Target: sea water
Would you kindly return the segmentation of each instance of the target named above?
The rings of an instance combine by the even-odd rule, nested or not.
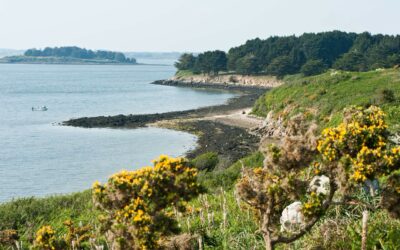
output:
[[[14,198],[75,192],[89,188],[95,180],[106,181],[111,174],[123,169],[133,170],[146,165],[151,165],[151,160],[162,154],[180,156],[196,146],[196,137],[190,134],[171,130],[155,128],[123,129],[90,129],[61,126],[57,124],[74,117],[126,114],[141,114],[183,110],[224,103],[235,94],[227,92],[153,85],[152,81],[169,78],[174,74],[175,70],[172,66],[132,65],[42,65],[0,64],[0,202],[8,201]],[[48,111],[32,111],[32,107],[46,106]]]

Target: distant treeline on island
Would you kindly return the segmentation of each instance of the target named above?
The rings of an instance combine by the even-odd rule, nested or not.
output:
[[[367,32],[359,34],[336,31],[317,33],[306,33],[300,36],[274,36],[264,40],[258,38],[251,40],[240,46],[232,48],[226,53],[222,51],[209,51],[195,55],[186,53],[182,55],[175,65],[178,70],[187,70],[196,73],[216,74],[227,71],[242,74],[266,74],[280,76],[299,73],[306,75],[312,75],[321,73],[330,68],[351,71],[366,71],[381,68],[387,68],[400,64],[400,35],[372,35]]]
[[[48,47],[42,50],[36,49],[30,49],[25,52],[23,56],[12,56],[3,58],[1,62],[16,63],[61,63],[94,64],[135,64],[137,63],[135,58],[130,58],[126,57],[123,53],[117,52],[98,50],[97,51],[89,50],[73,46],[69,47],[56,47],[52,48]]]

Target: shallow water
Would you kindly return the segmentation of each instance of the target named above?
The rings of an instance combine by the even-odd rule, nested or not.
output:
[[[85,129],[53,125],[68,119],[85,116],[150,113],[183,110],[223,103],[235,94],[221,91],[200,90],[154,85],[148,84],[155,80],[169,78],[174,74],[174,68],[170,66],[60,65],[22,65],[0,64],[0,203],[17,197],[40,196],[58,193],[66,193],[82,190],[90,187],[92,182],[96,180],[105,181],[109,175],[121,169],[134,169],[146,165],[160,154],[168,154],[172,156],[179,156],[195,146],[196,137],[189,134],[165,129],[145,128],[132,130],[102,129]],[[46,112],[32,112],[31,108],[45,105],[49,108]]]

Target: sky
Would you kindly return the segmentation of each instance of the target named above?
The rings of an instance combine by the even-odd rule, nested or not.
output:
[[[305,32],[316,32],[338,30],[353,32],[368,31],[372,33],[400,34],[400,0],[0,0],[0,48],[22,49],[61,46],[77,46],[92,49],[103,49],[119,51],[152,51],[156,52],[179,51],[197,52],[216,49],[225,50],[257,37],[264,38],[274,35],[299,35]]]

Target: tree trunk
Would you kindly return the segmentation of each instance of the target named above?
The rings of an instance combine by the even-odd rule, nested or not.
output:
[[[263,235],[264,240],[265,244],[265,249],[268,250],[273,250],[274,248],[271,241],[271,237],[269,232],[264,232]]]
[[[272,242],[271,236],[271,232],[269,230],[269,220],[270,208],[269,208],[265,211],[261,211],[262,216],[262,220],[261,229],[263,236],[266,250],[273,250],[274,248]]]

